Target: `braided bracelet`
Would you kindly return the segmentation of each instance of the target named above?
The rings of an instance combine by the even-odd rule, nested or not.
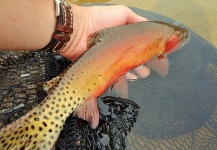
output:
[[[73,32],[73,20],[72,9],[70,5],[68,4],[63,0],[54,0],[56,5],[56,9],[57,23],[55,31],[52,36],[52,40],[50,41],[48,45],[41,49],[42,50],[47,51],[45,52],[50,52],[54,53],[58,52],[64,48],[69,40],[70,40],[71,35]]]

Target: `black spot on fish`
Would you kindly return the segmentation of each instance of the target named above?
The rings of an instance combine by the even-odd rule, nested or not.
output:
[[[25,135],[21,135],[21,140],[24,136]]]
[[[46,104],[46,107],[49,108],[50,107],[49,104]]]
[[[28,131],[28,127],[26,127],[25,130]]]
[[[44,140],[40,140],[40,143],[44,143],[46,141]],[[42,135],[45,137],[48,135],[44,134]]]
[[[7,146],[7,143],[6,143],[2,146],[5,147]]]
[[[9,134],[5,137],[9,138],[11,135],[12,134]],[[2,138],[4,137],[0,137],[0,139]],[[21,129],[21,131],[22,131],[22,130]]]
[[[48,120],[48,117],[46,115],[42,117],[45,119]]]
[[[44,129],[41,127],[39,127],[39,131],[42,131]]]
[[[34,124],[33,126],[32,124],[31,129],[34,130],[35,128]]]
[[[6,140],[2,140],[1,143],[4,143],[5,141]],[[13,137],[12,136],[11,140],[13,140],[15,138]],[[13,138],[13,139],[12,139],[12,138]]]
[[[42,122],[42,123],[46,128],[47,126],[46,122]]]
[[[25,146],[23,146],[19,149],[21,150],[25,150]]]
[[[34,121],[39,121],[41,119],[37,118],[34,118]]]
[[[12,142],[7,148],[8,149],[12,146]]]
[[[36,134],[35,133],[34,138],[37,138],[38,136],[38,134]]]

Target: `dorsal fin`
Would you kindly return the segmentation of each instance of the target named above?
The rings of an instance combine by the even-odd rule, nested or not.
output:
[[[103,34],[103,30],[99,31],[89,35],[87,39],[87,48],[89,49],[95,45],[99,42],[101,41],[101,37],[103,36],[102,32]]]

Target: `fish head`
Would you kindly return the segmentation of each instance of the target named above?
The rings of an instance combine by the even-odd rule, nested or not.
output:
[[[165,44],[164,54],[168,55],[175,52],[180,49],[180,48],[186,44],[187,44],[190,39],[190,35],[189,31],[184,28],[170,24],[168,25],[174,29],[173,33],[168,39]]]
[[[189,41],[190,37],[189,31],[184,28],[171,24],[165,22],[155,21],[155,23],[159,26],[156,26],[155,33],[159,33],[155,35],[155,39],[157,39],[156,45],[160,45],[161,46],[157,46],[155,50],[158,52],[157,59],[155,58],[146,63],[146,67],[147,66],[153,70],[155,70],[160,76],[164,77],[168,74],[169,68],[169,62],[166,56],[173,53],[177,51],[182,47]],[[157,51],[160,50],[162,51]]]

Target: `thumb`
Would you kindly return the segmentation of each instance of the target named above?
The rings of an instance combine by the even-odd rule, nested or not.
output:
[[[126,24],[137,23],[135,22],[149,21],[147,19],[143,17],[138,15],[132,11],[132,10],[127,7],[125,8],[127,8],[126,11],[126,17],[127,15],[126,19],[127,17]]]

